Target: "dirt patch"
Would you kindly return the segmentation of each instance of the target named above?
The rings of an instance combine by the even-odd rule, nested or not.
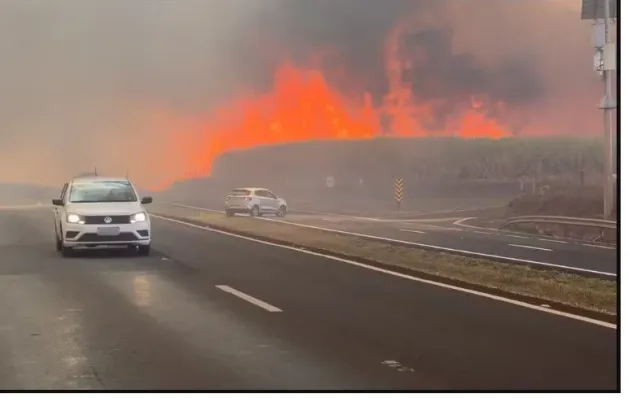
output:
[[[236,217],[228,218],[220,213],[201,211],[165,205],[153,205],[150,210],[155,213],[189,220],[221,229],[245,234],[297,246],[323,250],[329,253],[362,260],[393,268],[402,268],[416,272],[421,276],[431,279],[457,283],[459,285],[471,287],[481,287],[486,291],[526,298],[540,304],[547,303],[556,308],[577,309],[612,315],[616,314],[617,300],[617,287],[616,282],[553,271],[538,270],[524,265],[517,265],[401,246],[301,227],[245,217]]]

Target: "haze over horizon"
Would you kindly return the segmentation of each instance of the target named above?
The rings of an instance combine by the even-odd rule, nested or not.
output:
[[[301,0],[248,0],[152,2],[57,0],[4,0],[0,5],[0,49],[3,55],[3,71],[0,75],[0,182],[26,181],[56,186],[67,178],[95,167],[120,176],[129,171],[140,184],[153,187],[208,170],[215,158],[226,151],[259,145],[324,138],[370,138],[381,133],[405,136],[455,135],[467,137],[566,135],[593,137],[601,130],[601,115],[597,107],[604,87],[592,70],[591,23],[580,20],[580,0],[530,0],[515,2],[504,0]]]

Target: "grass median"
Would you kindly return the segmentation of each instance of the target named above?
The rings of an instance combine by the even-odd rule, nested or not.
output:
[[[274,241],[302,247],[323,250],[327,253],[340,255],[355,259],[363,259],[368,263],[375,263],[393,269],[398,268],[410,270],[422,277],[444,282],[451,282],[462,287],[475,288],[492,293],[503,293],[504,296],[522,299],[541,305],[548,302],[552,308],[560,307],[571,312],[580,309],[584,314],[591,312],[615,316],[617,305],[617,283],[612,281],[549,270],[541,270],[522,265],[513,264],[397,245],[363,238],[246,217],[227,217],[223,214],[159,204],[153,205],[150,210],[154,214],[184,219],[229,231],[242,233],[253,237],[268,238]]]

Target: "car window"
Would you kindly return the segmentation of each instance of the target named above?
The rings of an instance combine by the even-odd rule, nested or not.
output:
[[[265,190],[257,190],[255,194],[257,195],[255,196],[264,197],[268,197],[268,196]]]
[[[245,189],[233,189],[229,195],[230,196],[248,196],[250,193],[250,191]]]
[[[68,185],[66,182],[63,187],[60,195],[60,199],[63,200],[65,196],[65,195]]]
[[[137,201],[137,196],[130,182],[126,181],[89,181],[87,182],[76,182],[71,185],[70,192],[69,201],[73,203],[91,203],[114,202],[133,202]]]
[[[278,197],[273,193],[269,191],[266,191],[268,197],[274,199],[278,199]]]

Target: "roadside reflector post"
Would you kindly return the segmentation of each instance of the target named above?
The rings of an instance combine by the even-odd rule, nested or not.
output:
[[[396,178],[395,181],[394,191],[395,199],[397,203],[397,209],[399,213],[401,209],[401,203],[403,199],[404,193],[404,191],[403,178]]]

